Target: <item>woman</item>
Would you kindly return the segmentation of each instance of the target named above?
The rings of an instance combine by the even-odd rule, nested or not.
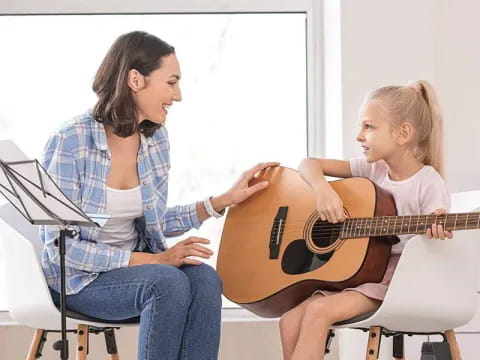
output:
[[[98,70],[93,85],[98,101],[93,109],[69,122],[51,136],[44,152],[44,166],[66,195],[87,213],[106,213],[112,216],[102,229],[81,228],[78,236],[67,241],[66,255],[67,295],[66,303],[69,309],[100,319],[117,320],[140,316],[138,359],[217,359],[219,342],[221,306],[221,281],[212,268],[190,257],[209,259],[213,252],[204,246],[210,242],[206,239],[191,236],[168,249],[164,237],[178,235],[198,226],[207,218],[220,216],[227,206],[240,203],[256,192],[265,188],[269,184],[261,183],[248,188],[248,182],[255,173],[277,163],[262,163],[245,172],[234,186],[224,193],[186,206],[166,207],[168,187],[168,171],[170,167],[168,134],[164,125],[169,107],[174,101],[181,101],[179,82],[181,75],[178,61],[173,47],[154,36],[143,32],[131,32],[119,37],[108,52]],[[44,247],[42,261],[45,275],[55,302],[59,303],[60,278],[58,249],[54,244],[57,233],[54,228],[46,226],[42,228]]]

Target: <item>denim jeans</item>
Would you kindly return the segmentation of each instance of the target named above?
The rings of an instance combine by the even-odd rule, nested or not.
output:
[[[143,265],[117,269],[100,274],[97,279],[76,294],[66,296],[67,308],[80,313],[105,320],[120,320],[140,316],[140,326],[138,346],[138,359],[143,360],[212,360],[217,359],[220,335],[221,299],[221,281],[214,269],[205,264],[197,265],[187,265],[180,268],[160,264],[156,265]],[[58,305],[59,301],[59,294],[51,289],[53,301]]]

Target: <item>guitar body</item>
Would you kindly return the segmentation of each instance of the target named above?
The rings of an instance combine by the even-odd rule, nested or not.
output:
[[[263,317],[278,317],[307,298],[317,289],[338,290],[369,282],[380,282],[385,272],[392,245],[378,237],[347,239],[338,239],[332,232],[329,223],[320,221],[317,216],[315,195],[310,187],[295,170],[283,167],[273,167],[261,172],[259,177],[252,180],[251,185],[266,180],[270,183],[269,187],[257,193],[239,205],[230,208],[224,225],[217,263],[217,270],[223,282],[223,292],[228,299]],[[341,198],[350,218],[396,215],[395,205],[392,197],[365,178],[348,178],[330,183]],[[312,244],[317,245],[312,252]]]

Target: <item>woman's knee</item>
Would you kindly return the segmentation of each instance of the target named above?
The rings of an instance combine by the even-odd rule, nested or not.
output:
[[[209,292],[217,294],[222,294],[222,282],[217,272],[210,266],[206,264],[202,264],[200,265],[192,265],[184,268],[183,270],[190,280],[192,286],[198,286],[198,288],[206,288]]]
[[[143,298],[145,302],[151,299],[159,300],[164,300],[171,299],[176,302],[179,306],[183,305],[188,306],[191,300],[191,291],[190,282],[185,274],[179,269],[170,265],[154,264],[152,265],[142,265],[145,267],[142,272],[144,284]]]

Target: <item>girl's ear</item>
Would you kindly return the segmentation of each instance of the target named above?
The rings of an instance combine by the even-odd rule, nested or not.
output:
[[[136,92],[144,88],[146,82],[145,78],[141,73],[134,69],[131,69],[128,74],[128,85],[132,91]]]
[[[403,122],[400,126],[398,130],[397,137],[397,142],[399,145],[403,145],[407,143],[412,139],[414,130],[412,124],[408,122]]]

